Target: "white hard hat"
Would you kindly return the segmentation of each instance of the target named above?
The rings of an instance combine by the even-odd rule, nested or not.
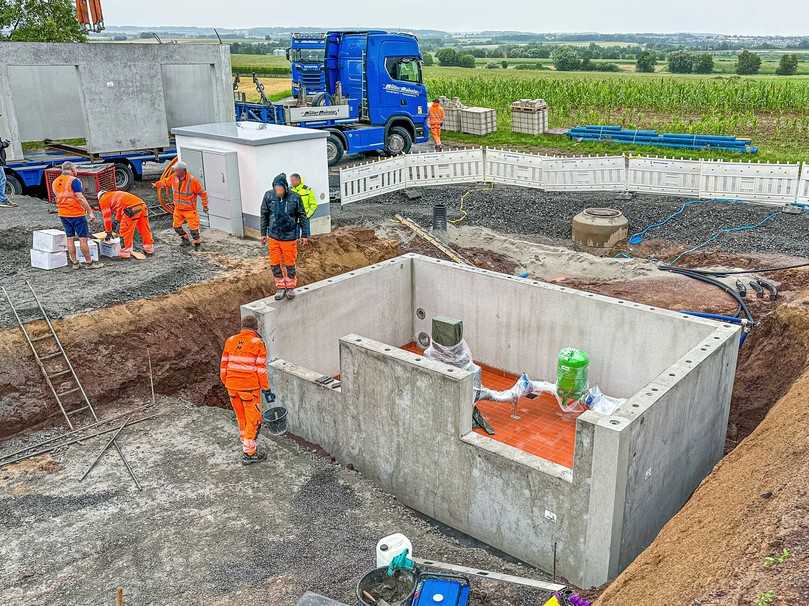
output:
[[[187,168],[188,168],[186,163],[182,161],[177,161],[174,167],[175,170],[187,170]]]
[[[99,200],[109,191],[101,189],[99,189],[97,193],[97,199]]]

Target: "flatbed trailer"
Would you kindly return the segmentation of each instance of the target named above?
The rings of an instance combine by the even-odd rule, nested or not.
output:
[[[177,153],[174,147],[155,150],[140,150],[97,154],[93,155],[65,150],[46,150],[27,153],[24,159],[8,161],[5,171],[7,178],[7,187],[13,194],[21,194],[31,190],[45,191],[45,171],[50,168],[59,167],[65,160],[80,164],[96,164],[105,163],[114,164],[116,168],[116,185],[119,190],[129,191],[135,183],[143,178],[143,167],[145,162],[154,162],[161,163],[176,157]]]

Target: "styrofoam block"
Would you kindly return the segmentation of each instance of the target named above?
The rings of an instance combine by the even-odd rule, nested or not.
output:
[[[88,240],[87,242],[91,256],[93,262],[98,261],[99,257],[99,248],[97,243],[93,240]],[[76,253],[76,257],[81,264],[87,262],[80,248],[80,242],[76,240],[75,245]]]
[[[34,249],[31,249],[30,253],[31,257],[31,266],[40,269],[49,270],[67,266],[67,254],[65,250],[52,252]]]
[[[46,252],[53,252],[66,251],[67,242],[65,232],[57,229],[47,229],[43,230],[35,230],[33,233],[33,249]]]
[[[120,256],[121,248],[121,238],[114,238],[109,241],[99,240],[98,243],[100,255],[105,257],[116,258]]]

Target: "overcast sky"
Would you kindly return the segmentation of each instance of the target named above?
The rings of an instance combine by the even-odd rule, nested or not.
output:
[[[569,0],[558,1],[540,0],[385,0],[196,0],[192,2],[157,0],[104,0],[105,21],[109,26],[138,25],[180,25],[234,27],[263,26],[337,28],[380,27],[406,29],[438,29],[448,31],[471,31],[487,29],[544,32],[712,32],[730,34],[758,34],[809,35],[809,5],[806,0]]]

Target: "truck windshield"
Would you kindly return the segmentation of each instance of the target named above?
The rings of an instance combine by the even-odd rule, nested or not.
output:
[[[289,56],[289,61],[297,61],[311,63],[322,63],[325,59],[325,49],[290,49]]]
[[[388,57],[385,62],[386,68],[388,73],[392,79],[414,83],[422,83],[422,73],[420,61],[417,57]]]

